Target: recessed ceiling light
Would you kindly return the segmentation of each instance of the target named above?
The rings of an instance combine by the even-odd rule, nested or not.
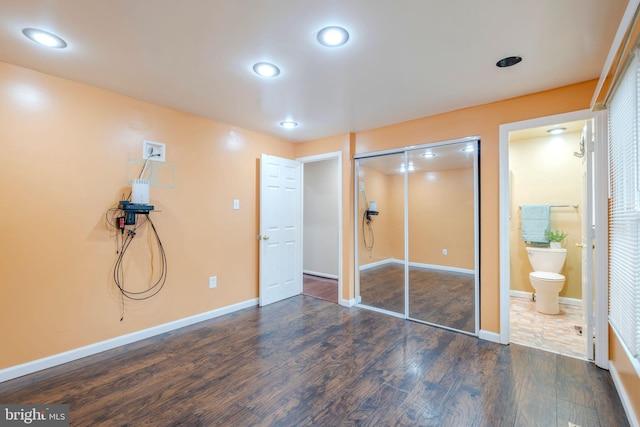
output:
[[[263,77],[274,77],[280,74],[280,69],[273,64],[265,62],[260,62],[253,65],[253,69],[255,73]]]
[[[291,129],[296,127],[300,124],[298,122],[287,120],[288,121],[284,121],[280,122],[280,126],[287,129]]]
[[[68,45],[63,39],[51,33],[45,31],[32,28],[26,28],[22,30],[22,31],[25,36],[35,42],[43,46],[55,48],[64,48]]]
[[[552,128],[546,131],[549,133],[553,135],[557,135],[563,133],[567,129],[563,127],[555,127],[557,128]]]
[[[427,158],[432,158],[436,156],[436,154],[432,152],[426,152],[422,154],[422,157]]]
[[[467,153],[474,152],[474,147],[472,146],[468,146],[464,148],[460,151],[462,151]]]
[[[318,42],[324,46],[329,47],[338,47],[346,44],[349,39],[349,34],[344,28],[336,26],[330,26],[322,29],[318,32],[317,37]]]
[[[497,61],[496,66],[502,68],[510,67],[519,63],[522,61],[522,57],[518,56],[510,56]]]

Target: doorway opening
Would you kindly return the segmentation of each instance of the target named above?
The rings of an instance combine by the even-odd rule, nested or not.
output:
[[[587,360],[585,320],[582,308],[583,297],[582,275],[582,211],[588,204],[588,200],[582,200],[582,165],[587,154],[581,140],[586,119],[509,132],[509,161],[511,202],[510,241],[510,342]],[[563,278],[557,280],[558,304],[550,307],[540,307],[543,303],[539,288],[546,286],[531,282],[530,273],[533,269],[531,257],[539,257],[540,252],[530,250],[541,246],[536,242],[524,241],[529,238],[535,238],[528,223],[531,219],[527,211],[532,205],[549,206],[548,219],[549,228],[559,239],[559,252],[548,252],[565,259],[555,272]]]
[[[341,233],[342,216],[341,207],[341,175],[341,151],[298,159],[302,164],[302,202],[303,280],[302,294],[336,303],[341,303],[342,290],[341,271],[342,260],[341,253],[342,242]]]
[[[500,129],[500,232],[501,328],[500,341],[504,344],[511,342],[586,360],[594,360],[594,342],[607,340],[596,326],[594,315],[603,308],[596,288],[607,284],[594,282],[594,260],[594,248],[597,244],[593,233],[601,224],[596,224],[593,205],[597,198],[595,194],[593,138],[592,125],[603,127],[602,120],[596,120],[596,114],[587,110],[504,125]],[[544,273],[534,258],[539,256],[559,256],[563,259],[558,271]],[[546,229],[556,237],[543,232],[541,241],[535,222],[546,223]],[[560,240],[558,249],[549,248],[549,240]],[[558,293],[548,293],[552,281]],[[539,277],[546,274],[550,277],[541,284]]]

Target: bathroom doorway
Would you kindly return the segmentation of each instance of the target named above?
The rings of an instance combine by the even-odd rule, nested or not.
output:
[[[595,224],[582,224],[593,217],[594,181],[584,182],[583,173],[588,161],[593,161],[593,154],[586,149],[583,131],[585,124],[595,122],[594,113],[583,111],[501,126],[501,343],[512,342],[586,360],[594,359],[593,334],[601,335],[601,331],[594,329],[593,307],[597,305],[596,292],[586,284],[592,284],[593,271],[591,267],[583,268],[584,259],[593,259],[592,239],[584,245],[583,234],[590,236]],[[529,260],[527,248],[533,245],[524,241],[522,209],[533,205],[549,205],[548,223],[551,230],[566,235],[561,244],[562,250],[566,251],[566,260],[560,273],[565,279],[559,294],[559,314],[545,314],[536,309],[536,293],[528,275],[533,269]]]

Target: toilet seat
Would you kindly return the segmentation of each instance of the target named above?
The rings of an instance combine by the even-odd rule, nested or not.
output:
[[[530,274],[530,278],[535,278],[542,281],[557,281],[561,280],[564,281],[565,277],[562,275],[557,273],[547,272],[531,272]]]

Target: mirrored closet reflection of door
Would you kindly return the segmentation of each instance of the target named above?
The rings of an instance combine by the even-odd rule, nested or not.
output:
[[[479,293],[478,254],[478,168],[479,142],[477,138],[465,138],[458,140],[407,148],[392,152],[356,155],[356,188],[357,248],[360,306],[416,321],[443,327],[474,335],[478,334],[478,297]]]

